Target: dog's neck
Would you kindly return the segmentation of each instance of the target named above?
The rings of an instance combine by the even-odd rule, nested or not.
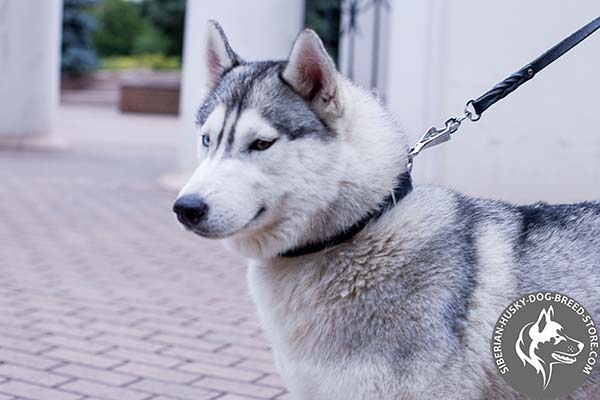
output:
[[[298,257],[315,253],[331,248],[350,240],[364,229],[369,223],[377,220],[386,212],[393,207],[412,191],[412,180],[409,172],[406,172],[398,177],[396,186],[392,192],[374,209],[369,211],[352,225],[344,227],[333,236],[315,240],[299,246],[294,247],[280,254],[281,257]]]
[[[244,255],[253,258],[271,258],[285,253],[292,249],[327,240],[338,235],[354,225],[369,213],[379,209],[394,192],[398,189],[399,177],[404,176],[408,173],[406,140],[378,100],[369,93],[340,78],[340,88],[344,102],[343,114],[333,125],[333,129],[342,141],[337,169],[337,178],[335,195],[326,207],[319,210],[311,216],[301,215],[306,210],[287,210],[288,214],[282,216],[281,220],[272,225],[239,238],[235,237],[227,241],[230,246]]]

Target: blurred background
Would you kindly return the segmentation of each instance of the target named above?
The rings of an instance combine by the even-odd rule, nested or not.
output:
[[[176,192],[195,168],[196,137],[193,119],[205,93],[203,47],[207,19],[220,21],[234,49],[246,60],[285,59],[298,32],[308,26],[318,31],[342,72],[360,85],[376,92],[402,125],[412,145],[428,128],[462,112],[465,101],[476,97],[600,14],[600,2],[552,0],[487,2],[471,0],[436,1],[364,0],[0,0],[0,399],[56,400],[283,399],[288,397],[276,373],[245,286],[243,262],[216,244],[182,232],[170,211]],[[469,194],[521,203],[538,201],[567,202],[600,198],[600,34],[594,35],[488,111],[478,123],[465,123],[452,142],[424,152],[414,162],[415,183],[446,185]]]

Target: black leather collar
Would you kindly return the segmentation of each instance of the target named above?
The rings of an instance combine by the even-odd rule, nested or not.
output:
[[[361,219],[351,226],[345,229],[334,236],[318,242],[309,243],[305,245],[293,248],[279,255],[283,257],[295,257],[318,252],[327,248],[333,247],[350,239],[360,232],[369,222],[377,220],[382,214],[391,208],[412,191],[412,180],[409,172],[405,172],[399,176],[397,185],[394,189],[393,194],[386,196],[378,208],[369,212]]]

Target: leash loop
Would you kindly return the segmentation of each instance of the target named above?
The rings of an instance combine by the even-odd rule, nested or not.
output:
[[[470,121],[474,122],[478,121],[481,117],[481,114],[476,112],[474,105],[475,100],[471,99],[466,104],[464,109],[464,113]]]

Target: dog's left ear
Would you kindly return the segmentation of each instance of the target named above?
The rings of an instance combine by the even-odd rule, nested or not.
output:
[[[326,118],[340,115],[342,108],[338,84],[338,76],[335,64],[325,49],[323,43],[314,31],[307,29],[299,34],[294,44],[286,66],[282,74],[283,80],[289,84],[294,90],[311,103],[314,110],[321,116]]]
[[[549,308],[547,310],[547,320],[550,321],[554,316],[554,311],[553,306],[549,306]]]
[[[552,306],[550,306],[547,310],[543,308],[536,322],[536,324],[540,333],[541,333],[549,322],[550,322],[554,314],[554,311]]]

